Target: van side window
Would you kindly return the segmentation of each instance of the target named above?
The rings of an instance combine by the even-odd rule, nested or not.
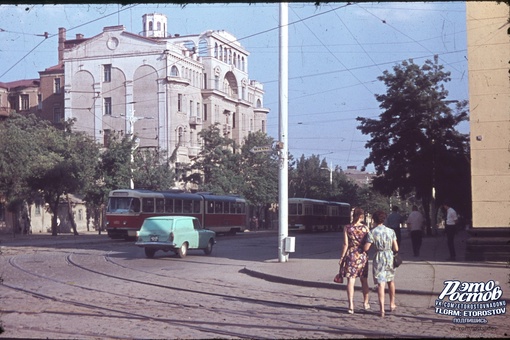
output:
[[[203,229],[198,219],[193,219],[194,229],[197,230]]]

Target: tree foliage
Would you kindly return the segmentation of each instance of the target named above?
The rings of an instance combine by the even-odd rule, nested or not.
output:
[[[197,158],[190,168],[191,174],[182,176],[185,183],[192,183],[198,186],[201,191],[209,191],[216,194],[239,194],[243,191],[245,183],[239,170],[239,166],[241,162],[241,158],[239,154],[234,152],[236,146],[233,140],[222,136],[219,128],[219,124],[214,124],[198,133],[203,142],[203,147]]]
[[[166,151],[152,148],[147,149],[138,149],[134,156],[133,172],[133,176],[135,188],[139,188],[151,190],[169,190],[175,185],[175,172],[170,166]]]
[[[371,150],[369,156],[365,161],[365,165],[374,164],[378,176],[373,180],[374,188],[387,195],[391,195],[396,192],[402,196],[414,193],[421,199],[426,210],[433,201],[433,187],[438,199],[453,199],[449,196],[452,183],[469,187],[469,183],[459,183],[460,177],[455,175],[469,172],[468,135],[459,133],[455,128],[460,123],[468,119],[467,102],[457,102],[455,111],[449,106],[448,95],[445,85],[450,79],[450,73],[445,71],[442,65],[437,64],[437,56],[433,62],[428,60],[421,67],[410,60],[393,67],[393,72],[386,71],[377,79],[385,83],[388,92],[376,96],[382,110],[379,119],[357,118],[360,123],[358,130],[371,137],[365,146]],[[467,177],[461,176],[463,182]]]

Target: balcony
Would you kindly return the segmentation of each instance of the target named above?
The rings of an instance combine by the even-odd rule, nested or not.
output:
[[[192,125],[201,125],[202,123],[202,118],[200,117],[195,116],[191,116],[190,118],[189,116],[189,124]]]

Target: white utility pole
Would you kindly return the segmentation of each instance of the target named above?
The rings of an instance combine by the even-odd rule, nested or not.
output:
[[[280,151],[279,164],[279,229],[278,248],[279,262],[288,262],[288,254],[285,250],[285,241],[288,235],[288,134],[288,42],[288,3],[280,3],[280,9],[279,48],[279,107],[280,111],[279,118],[279,153]]]

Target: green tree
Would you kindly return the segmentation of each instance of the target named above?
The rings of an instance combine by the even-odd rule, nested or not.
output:
[[[172,188],[175,183],[175,174],[169,163],[166,151],[152,148],[144,149],[139,148],[134,156],[133,173],[135,188],[141,188],[151,190],[167,190]]]
[[[45,164],[49,159],[44,154],[41,142],[52,128],[49,124],[36,118],[34,115],[24,116],[13,112],[10,116],[0,121],[0,143],[2,150],[0,153],[0,194],[6,201],[8,209],[16,215],[14,228],[19,229],[17,223],[20,218],[24,202],[30,202],[37,194],[28,184],[28,178],[35,172],[37,167]]]
[[[50,210],[53,215],[52,220],[52,235],[57,236],[57,226],[58,208],[60,203],[61,197],[71,193],[75,194],[83,192],[88,182],[95,180],[96,169],[96,165],[99,160],[99,150],[96,143],[88,136],[83,133],[71,132],[72,121],[67,121],[65,131],[50,128],[46,130],[46,134],[43,139],[39,141],[43,149],[43,153],[40,158],[43,161],[35,166],[35,170],[31,174],[28,181],[32,188],[38,190],[42,193],[45,200],[49,205]],[[73,231],[77,234],[76,230]]]
[[[244,183],[242,196],[248,200],[250,204],[256,207],[258,216],[262,216],[262,209],[271,203],[277,202],[278,198],[278,169],[279,159],[277,151],[272,146],[274,139],[259,131],[260,132],[250,133],[245,139],[241,151],[241,162],[239,165],[239,171],[244,179]],[[263,152],[253,152],[253,147],[267,147],[271,147],[271,151]]]
[[[182,176],[185,183],[192,183],[198,185],[201,191],[209,191],[216,194],[239,194],[244,192],[245,182],[241,172],[238,170],[241,163],[241,155],[235,152],[236,145],[233,140],[225,137],[220,134],[219,124],[214,124],[198,133],[203,141],[203,147],[194,163],[187,169],[191,174]]]
[[[470,164],[462,160],[468,160],[468,136],[455,130],[456,126],[468,118],[467,102],[457,102],[455,113],[449,106],[448,95],[445,85],[450,79],[450,73],[443,70],[443,66],[438,64],[436,56],[434,62],[428,60],[420,67],[411,60],[393,67],[393,72],[386,71],[377,79],[384,82],[387,88],[386,94],[376,95],[382,110],[379,119],[357,118],[360,123],[358,130],[371,137],[365,146],[371,150],[369,156],[365,161],[365,166],[373,162],[378,176],[374,179],[373,184],[375,189],[388,196],[397,192],[403,197],[413,192],[421,199],[426,213],[428,234],[431,235],[431,220],[435,221],[437,214],[435,198],[447,199],[448,195],[449,181],[454,173],[465,173]],[[470,182],[461,185],[469,187]],[[455,183],[460,184],[456,178]]]

